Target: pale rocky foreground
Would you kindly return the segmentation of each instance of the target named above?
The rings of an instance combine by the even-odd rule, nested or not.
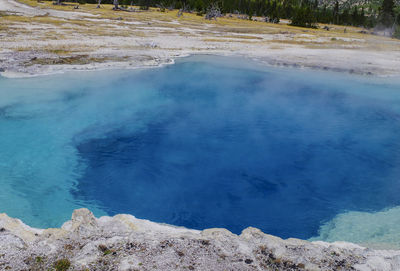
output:
[[[320,242],[309,242],[296,239],[285,240],[266,234],[255,228],[247,228],[238,236],[224,229],[209,229],[200,231],[160,224],[145,220],[138,219],[130,215],[123,215],[95,218],[88,209],[78,209],[72,215],[72,219],[58,229],[37,229],[29,227],[19,220],[11,218],[4,214],[0,214],[0,270],[54,270],[56,261],[63,260],[71,265],[68,270],[400,270],[400,251],[374,250],[343,242],[330,243]]]

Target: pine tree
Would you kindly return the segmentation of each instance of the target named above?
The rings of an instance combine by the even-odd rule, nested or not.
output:
[[[315,0],[313,5],[313,9],[316,10],[318,9],[318,4],[319,4],[318,0]]]
[[[351,16],[351,22],[352,20],[351,24],[354,25],[358,26],[359,24],[359,18],[357,6],[356,8],[355,6],[353,12]]]
[[[294,15],[291,20],[291,25],[296,26],[312,28],[317,28],[317,23],[313,10],[309,7],[297,7],[295,10]]]
[[[364,8],[362,8],[360,16],[360,25],[365,26],[366,20]]]
[[[333,16],[334,20],[333,23],[335,24],[339,24],[339,2],[337,1],[336,0],[335,5],[333,11]]]
[[[382,5],[380,8],[379,17],[379,23],[386,27],[390,27],[393,25],[394,21],[394,15],[395,17],[394,11],[394,7],[395,5],[394,0],[383,0]]]

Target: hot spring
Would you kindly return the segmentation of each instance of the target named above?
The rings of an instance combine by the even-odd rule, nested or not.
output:
[[[380,79],[333,73],[266,67],[245,59],[203,56],[180,59],[176,64],[160,68],[141,70],[78,72],[21,79],[0,79],[0,210],[35,227],[56,227],[69,219],[73,209],[87,207],[98,216],[125,213],[149,220],[197,229],[224,227],[237,234],[250,225],[282,238],[295,237],[305,239],[333,241],[340,240],[385,247],[400,247],[400,162],[400,84],[393,79]]]

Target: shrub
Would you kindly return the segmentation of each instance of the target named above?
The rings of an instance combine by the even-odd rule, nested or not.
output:
[[[395,28],[395,30],[393,34],[393,37],[399,39],[400,39],[400,25],[397,25]]]
[[[313,13],[313,11],[309,8],[299,7],[297,8],[296,8],[293,16],[291,21],[291,25],[296,26],[312,28],[317,28],[317,22],[316,18]]]
[[[69,269],[71,265],[70,261],[67,259],[61,259],[59,260],[54,263],[54,267],[56,270],[57,271],[65,271]]]

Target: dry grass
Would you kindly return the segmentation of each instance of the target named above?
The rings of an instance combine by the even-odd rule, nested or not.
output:
[[[361,48],[371,50],[400,50],[399,42],[390,43],[391,39],[360,33],[363,29],[359,28],[329,25],[330,32],[321,28],[325,25],[320,25],[320,29],[308,29],[290,26],[286,24],[276,24],[239,19],[234,17],[225,17],[210,21],[201,16],[191,13],[184,13],[182,17],[177,17],[178,10],[161,12],[154,8],[147,11],[140,11],[136,6],[137,12],[113,11],[111,5],[103,5],[99,10],[96,4],[90,4],[80,5],[78,10],[73,9],[74,3],[70,3],[66,6],[54,6],[51,1],[38,2],[34,0],[18,0],[28,5],[47,9],[66,10],[72,12],[88,13],[89,14],[78,19],[66,19],[47,16],[28,17],[13,15],[5,15],[0,21],[0,32],[5,32],[9,41],[32,33],[32,29],[23,25],[35,26],[35,37],[31,37],[32,40],[40,40],[53,41],[70,39],[76,36],[95,37],[124,37],[128,38],[143,37],[163,37],[168,38],[175,35],[197,37],[203,41],[219,43],[228,42],[259,44],[263,46],[267,46],[271,49],[280,49],[287,45],[298,45],[309,48]],[[83,48],[63,48],[59,46],[45,46],[40,49],[58,55],[66,55],[76,52],[95,51],[95,47]],[[38,49],[27,45],[16,50],[25,50]],[[133,44],[132,49],[140,49]],[[170,50],[181,50],[181,48],[174,48]],[[191,48],[196,51],[199,48]],[[122,44],[119,48],[126,46]]]
[[[67,11],[73,10],[73,6],[77,5],[77,3],[69,2],[71,3],[65,2],[63,2],[67,5],[53,5],[52,1],[46,1],[28,0],[17,0],[20,2],[33,7],[48,8]]]
[[[5,32],[10,30],[10,27],[8,25],[0,23],[0,32]]]
[[[134,21],[144,23],[151,23],[152,26],[170,28],[189,27],[195,29],[207,29],[211,31],[226,32],[230,32],[240,34],[275,34],[284,32],[299,33],[308,33],[314,35],[326,35],[328,31],[321,29],[307,29],[291,26],[284,24],[274,24],[262,22],[239,19],[234,17],[230,18],[226,17],[215,20],[205,20],[203,16],[198,16],[193,13],[184,13],[182,17],[177,17],[178,10],[160,12],[155,8],[151,8],[147,11],[129,12],[112,10],[112,5],[102,5],[102,8],[98,9],[96,4],[90,4],[80,5],[78,11],[72,8],[77,3],[66,3],[68,6],[61,6],[53,5],[51,1],[44,1],[39,3],[35,0],[18,0],[21,2],[33,6],[37,6],[44,8],[63,10],[74,12],[85,12],[96,15],[95,19],[107,19],[114,20],[122,18],[122,22],[128,21]],[[366,34],[360,34],[361,28],[330,25],[329,35],[334,36],[344,36],[361,37]],[[90,23],[84,18],[81,20],[67,20],[71,23],[81,26],[96,27],[96,25]],[[60,20],[43,17],[42,22],[45,23],[61,24]],[[28,21],[22,17],[19,21]],[[179,24],[171,24],[171,22],[179,22]],[[35,17],[36,22],[41,20]],[[139,10],[138,6],[133,8]],[[320,25],[321,28],[326,25]],[[346,33],[343,32],[346,28]]]
[[[124,61],[128,58],[126,57],[97,57],[86,55],[75,55],[71,56],[52,58],[34,58],[29,61],[25,63],[25,66],[40,65],[83,65],[93,63],[100,63],[112,61],[116,62],[120,61]]]
[[[6,15],[1,19],[9,21],[11,23],[30,23],[28,24],[35,23],[56,25],[58,26],[63,24],[66,22],[65,20],[47,16],[41,16],[29,17],[14,15]]]

